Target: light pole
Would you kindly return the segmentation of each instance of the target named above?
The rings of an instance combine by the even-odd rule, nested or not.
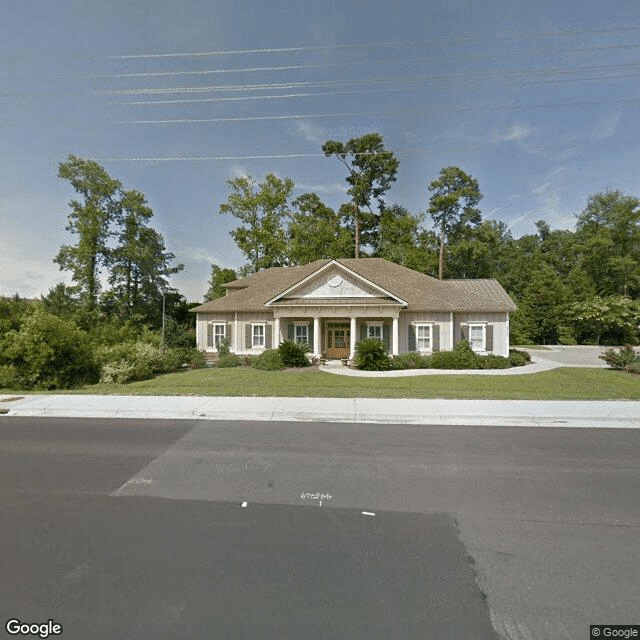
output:
[[[162,298],[162,349],[164,352],[165,346],[165,296],[168,291],[167,287],[163,285],[161,288]]]

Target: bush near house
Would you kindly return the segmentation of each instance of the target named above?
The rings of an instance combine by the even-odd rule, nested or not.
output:
[[[638,351],[631,345],[625,345],[618,350],[611,348],[606,351],[598,357],[603,360],[613,369],[626,370],[632,373],[640,373],[640,351]]]
[[[477,355],[470,347],[468,341],[462,340],[456,344],[452,351],[445,351],[433,353],[430,357],[415,353],[406,353],[393,357],[393,369],[426,369],[430,368],[441,369],[503,369],[518,366],[524,366],[532,359],[527,352],[511,349],[509,357],[505,357],[491,354],[484,356]]]
[[[251,367],[256,369],[272,371],[281,370],[285,368],[285,366],[280,353],[278,349],[267,349],[253,359],[251,363]]]
[[[355,366],[362,370],[373,371],[383,371],[390,370],[393,366],[393,361],[389,356],[384,344],[381,340],[374,338],[366,338],[356,342],[355,348],[355,356],[354,360]]]
[[[306,342],[297,343],[290,340],[286,340],[279,344],[278,349],[285,367],[308,367],[310,363],[307,356],[311,349],[310,345]]]

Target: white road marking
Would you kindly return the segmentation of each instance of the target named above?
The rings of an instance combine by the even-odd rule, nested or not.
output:
[[[373,516],[377,515],[376,514],[372,512],[364,511],[362,511],[362,515]]]

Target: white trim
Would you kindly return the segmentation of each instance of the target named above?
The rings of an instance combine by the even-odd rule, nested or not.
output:
[[[293,338],[295,343],[298,343],[297,328],[300,327],[304,327],[306,332],[305,342],[309,345],[309,322],[293,321],[294,329],[294,334]]]
[[[307,277],[296,283],[270,300],[265,303],[265,306],[269,306],[292,291],[296,289],[315,277],[331,266],[337,266],[361,281],[364,282],[371,287],[398,301],[401,305],[407,305],[408,303],[397,296],[379,286],[335,260],[332,260],[315,271]]]
[[[252,321],[251,326],[251,349],[266,349],[266,322],[259,322],[253,323]],[[255,338],[261,336],[256,336],[255,331],[255,327],[262,327],[262,344],[255,344]]]
[[[486,330],[488,323],[486,322],[471,322],[467,323],[469,331],[469,344],[473,350],[477,353],[481,353],[486,352]],[[471,337],[471,331],[473,327],[480,327],[482,331],[482,337],[481,348],[477,349],[474,349],[473,344]]]
[[[382,341],[384,336],[383,327],[384,323],[381,321],[372,321],[366,323],[366,337],[369,338],[374,337],[377,339]],[[374,328],[379,329],[379,336],[371,336],[369,330],[370,328]]]
[[[227,321],[222,321],[210,320],[206,322],[205,339],[205,349],[210,350],[217,351],[217,347],[216,336],[220,336],[221,339],[225,339],[227,336]],[[209,344],[209,326],[213,326],[213,330],[212,334],[213,344]],[[220,326],[224,327],[223,328],[222,335],[216,333],[216,327]]]
[[[416,347],[416,351],[420,353],[433,352],[433,328],[436,323],[435,321],[415,321],[410,324],[414,327],[415,333]],[[424,327],[428,328],[428,340],[429,346],[426,348],[420,348],[420,342],[419,329]]]

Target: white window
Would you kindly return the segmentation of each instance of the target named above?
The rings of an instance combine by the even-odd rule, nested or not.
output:
[[[307,324],[295,324],[295,330],[294,339],[296,343],[301,343],[305,342],[308,343],[309,339],[308,330],[309,328]]]
[[[480,324],[476,325],[472,324],[473,325],[469,325],[469,342],[472,349],[477,352],[485,351],[485,325]]]
[[[367,324],[367,337],[376,339],[381,340],[383,339],[382,326],[381,324]]]
[[[432,349],[431,342],[431,335],[432,325],[418,324],[416,327],[416,347],[418,351],[428,351]]]
[[[221,341],[226,338],[226,324],[222,323],[216,323],[212,322],[208,324],[207,337],[207,347],[217,347]]]
[[[367,330],[366,334],[367,338],[377,339],[383,341],[383,321],[371,321],[367,323]]]
[[[265,346],[265,324],[252,324],[252,348],[261,347]]]

